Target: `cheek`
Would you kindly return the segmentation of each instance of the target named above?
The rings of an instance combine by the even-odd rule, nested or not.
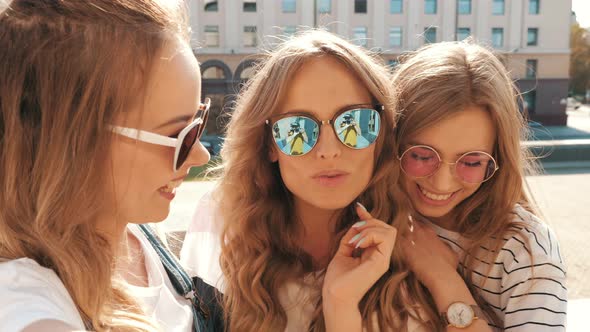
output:
[[[174,153],[172,149],[164,147],[151,146],[143,144],[119,144],[114,146],[111,155],[111,169],[112,180],[114,183],[115,193],[118,202],[125,204],[126,201],[133,197],[140,197],[144,195],[148,192],[153,192],[163,185],[169,180],[173,178],[172,163]]]

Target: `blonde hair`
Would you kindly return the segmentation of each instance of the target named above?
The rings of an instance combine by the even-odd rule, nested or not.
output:
[[[314,269],[311,257],[298,246],[296,237],[303,229],[294,216],[293,197],[282,182],[277,163],[271,162],[268,156],[273,144],[271,131],[264,121],[278,112],[277,108],[289,87],[290,79],[308,60],[320,57],[331,57],[343,64],[368,90],[375,102],[383,105],[381,132],[377,141],[374,156],[375,164],[372,178],[359,198],[375,217],[395,226],[401,234],[407,231],[407,201],[400,189],[389,184],[398,182],[399,168],[395,161],[393,140],[384,138],[392,136],[396,118],[394,95],[390,82],[390,75],[380,60],[361,49],[329,33],[321,31],[308,31],[284,43],[268,54],[239,96],[234,114],[229,124],[225,143],[221,152],[223,163],[218,189],[214,194],[223,220],[221,266],[225,279],[226,291],[224,301],[230,331],[277,331],[285,329],[287,322],[286,314],[278,299],[279,289],[288,281],[299,280]],[[392,267],[365,295],[359,306],[366,328],[370,331],[375,330],[375,314],[381,330],[397,328],[408,318],[409,314],[400,290],[402,284],[415,279],[403,263],[396,246],[392,260]],[[343,209],[337,224],[337,230],[332,239],[332,254],[339,240],[355,220],[353,206]],[[324,332],[325,326],[321,309],[321,297],[315,299],[316,308],[310,330]]]
[[[188,43],[188,31],[181,1],[80,0],[14,0],[0,15],[0,205],[0,257],[12,259],[27,257],[54,271],[65,285],[87,327],[99,331],[115,329],[123,331],[140,331],[153,329],[137,303],[127,294],[117,278],[113,278],[115,248],[97,231],[96,218],[106,199],[101,191],[105,168],[110,167],[109,158],[112,135],[106,128],[116,116],[142,101],[153,63],[167,41],[181,37]]]
[[[466,248],[464,277],[477,302],[493,320],[497,321],[498,317],[478,294],[471,277],[476,262],[475,258],[481,246],[495,249],[494,260],[503,244],[503,236],[515,232],[514,209],[518,203],[533,213],[533,207],[524,183],[526,171],[534,169],[529,152],[519,143],[527,137],[525,121],[518,107],[518,92],[502,62],[490,51],[469,39],[464,42],[443,42],[427,46],[404,56],[395,71],[393,81],[398,91],[397,106],[401,113],[394,139],[397,153],[402,153],[401,149],[414,135],[471,105],[479,106],[488,111],[494,123],[496,134],[495,148],[493,154],[500,168],[490,180],[482,184],[478,191],[459,204],[453,211],[458,231],[473,242]]]

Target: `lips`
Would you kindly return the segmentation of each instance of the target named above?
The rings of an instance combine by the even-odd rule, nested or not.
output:
[[[443,206],[450,202],[458,191],[443,194],[439,193],[435,193],[427,190],[421,186],[417,185],[418,194],[422,199],[422,200],[430,205]]]
[[[161,187],[157,190],[167,198],[173,197],[175,194],[176,188],[177,188],[181,185],[185,178],[185,176],[184,176],[172,180],[164,186]]]
[[[312,179],[322,186],[331,187],[335,187],[345,182],[349,175],[349,173],[341,170],[325,170],[317,173],[312,176]]]

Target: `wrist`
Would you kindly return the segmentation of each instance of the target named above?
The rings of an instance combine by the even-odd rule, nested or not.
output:
[[[440,313],[446,311],[450,304],[459,301],[470,305],[473,304],[477,304],[465,282],[458,272],[454,271],[453,273],[443,276],[435,283],[429,285],[425,285],[431,293]]]
[[[336,331],[362,331],[362,317],[359,309],[358,308],[358,304],[345,303],[338,301],[331,302],[330,300],[323,299],[323,312],[327,332]]]

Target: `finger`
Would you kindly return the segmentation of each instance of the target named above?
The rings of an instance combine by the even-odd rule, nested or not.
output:
[[[397,231],[394,227],[386,228],[385,227],[379,228],[376,227],[365,230],[357,235],[355,240],[347,245],[354,245],[355,250],[357,248],[366,249],[375,247],[388,261],[391,256],[395,243],[397,235]]]
[[[357,249],[355,246],[358,241],[362,236],[358,235],[364,231],[376,228],[392,229],[393,227],[379,220],[375,219],[370,220],[358,222],[351,227],[345,234],[341,239],[337,253],[349,257],[353,256],[353,252]]]
[[[360,232],[359,228],[351,227],[345,234],[340,241],[338,249],[336,254],[343,255],[347,257],[351,257],[354,250],[354,246],[349,244],[349,243],[353,237],[354,238],[357,234],[361,233]]]
[[[366,220],[373,219],[372,215],[371,215],[365,207],[360,202],[356,202],[356,210],[357,214],[361,220]]]

